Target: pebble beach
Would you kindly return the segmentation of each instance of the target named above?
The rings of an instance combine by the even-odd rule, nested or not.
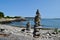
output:
[[[33,30],[32,28],[30,33],[26,33],[26,30],[25,32],[21,32],[22,29],[27,29],[25,28],[16,27],[8,25],[0,24],[0,29],[6,29],[2,32],[0,32],[1,35],[1,33],[8,34],[10,35],[8,36],[4,36],[0,35],[0,40],[60,40],[60,33],[56,35],[58,36],[55,37],[54,35],[50,36],[43,34],[46,32],[51,31],[53,30],[40,30],[41,34],[42,35],[38,38],[34,38],[33,35]]]

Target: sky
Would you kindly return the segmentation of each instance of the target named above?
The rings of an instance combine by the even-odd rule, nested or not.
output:
[[[60,0],[0,0],[0,11],[4,13],[6,17],[7,16],[16,16],[29,17],[34,17],[36,14],[37,9],[39,9],[39,11],[41,15],[42,18],[60,18]]]

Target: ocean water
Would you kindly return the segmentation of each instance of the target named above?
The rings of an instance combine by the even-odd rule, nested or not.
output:
[[[60,19],[41,19],[41,23],[40,23],[42,27],[46,27],[55,28],[60,28]],[[10,23],[9,25],[18,26],[18,27],[22,26],[26,27],[27,22],[29,21],[31,25],[31,27],[34,27],[34,20],[32,19],[30,19],[27,21],[15,22]]]

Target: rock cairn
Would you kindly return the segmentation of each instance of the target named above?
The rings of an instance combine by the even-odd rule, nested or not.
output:
[[[33,37],[38,38],[40,35],[39,31],[41,30],[39,28],[35,28],[40,26],[40,18],[41,20],[39,10],[37,9],[36,15],[34,19],[35,26],[34,24],[34,26]]]
[[[29,31],[30,31],[31,28],[30,23],[31,22],[27,22],[26,26],[26,30]]]

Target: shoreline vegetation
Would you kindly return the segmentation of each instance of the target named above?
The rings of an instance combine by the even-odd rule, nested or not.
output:
[[[23,17],[19,16],[9,17],[11,16],[5,16],[3,12],[0,12],[0,23],[5,24],[6,23],[10,23],[16,21],[25,21],[27,20]]]

